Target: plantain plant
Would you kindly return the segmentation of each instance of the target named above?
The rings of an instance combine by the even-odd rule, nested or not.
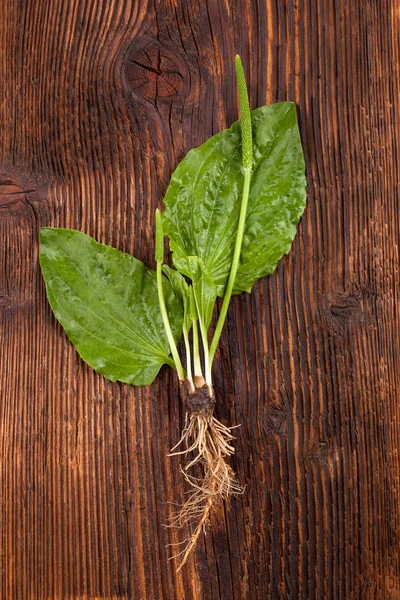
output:
[[[178,570],[183,566],[196,543],[214,503],[243,491],[226,459],[234,453],[232,429],[214,417],[215,399],[212,377],[213,363],[232,295],[250,291],[257,280],[273,272],[280,258],[289,251],[306,201],[306,185],[304,160],[294,103],[285,102],[250,110],[242,63],[237,55],[236,66],[240,120],[188,153],[173,173],[164,201],[164,212],[156,211],[155,272],[134,257],[102,244],[77,230],[43,227],[40,232],[40,261],[49,301],[56,316],[84,361],[108,379],[138,386],[151,384],[164,363],[176,370],[186,413],[186,422],[181,438],[171,451],[171,455],[182,455],[185,462],[182,472],[191,490],[189,497],[173,518],[172,525],[189,525],[192,534],[178,555],[181,559]],[[169,238],[173,267],[164,264],[164,237]],[[215,328],[211,327],[214,309],[219,296],[222,300]],[[184,367],[177,347],[182,336],[184,341]],[[200,465],[201,476],[192,468]]]

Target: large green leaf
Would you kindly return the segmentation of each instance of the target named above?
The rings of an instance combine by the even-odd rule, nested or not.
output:
[[[169,355],[169,347],[158,302],[156,274],[140,261],[111,247],[98,243],[86,234],[71,229],[42,228],[40,234],[40,262],[46,284],[48,298],[55,314],[83,359],[96,370],[112,381],[120,381],[136,385],[151,384],[163,364],[175,365]],[[168,281],[164,278],[164,294],[174,336],[177,341],[181,334],[183,317],[181,304],[175,296]]]
[[[198,148],[191,150],[178,166],[173,175],[164,200],[165,208],[163,215],[164,233],[169,236],[175,266],[185,275],[189,275],[188,257],[194,255],[203,259],[207,271],[218,288],[218,293],[223,294],[231,265],[241,202],[243,184],[240,121],[236,121],[230,128],[215,135]],[[253,145],[253,168],[247,215],[239,268],[236,279],[234,292],[250,291],[256,280],[273,272],[279,259],[288,252],[296,232],[296,226],[305,208],[306,192],[305,165],[297,122],[295,105],[291,101],[258,108],[252,111]]]

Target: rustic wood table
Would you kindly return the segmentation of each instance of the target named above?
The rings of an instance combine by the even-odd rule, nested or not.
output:
[[[400,596],[400,512],[399,149],[400,5],[394,0],[73,0],[2,0],[0,27],[0,325],[0,416],[1,448],[0,487],[0,594],[2,600],[126,599],[139,600],[328,600],[398,600]],[[38,262],[38,231],[40,224],[76,228],[154,265],[154,210],[162,198],[173,170],[187,151],[237,119],[233,57],[240,52],[250,84],[252,107],[288,99],[297,103],[308,176],[308,205],[290,255],[282,259],[275,274],[257,284],[252,294],[234,298],[216,362],[217,416],[228,424],[240,423],[233,465],[247,491],[211,517],[212,526],[187,565],[178,575],[166,544],[179,540],[181,533],[163,528],[171,508],[167,501],[183,499],[178,458],[166,458],[169,448],[177,441],[184,417],[175,376],[164,369],[152,387],[136,388],[107,381],[82,362],[56,321],[47,302]]]

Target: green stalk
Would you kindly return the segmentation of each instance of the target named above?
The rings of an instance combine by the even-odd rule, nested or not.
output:
[[[178,376],[180,381],[184,381],[185,377],[184,371],[175,342],[170,324],[165,302],[163,288],[162,266],[164,257],[163,234],[161,215],[160,211],[157,208],[156,213],[156,240],[155,257],[157,264],[157,284],[160,309],[168,341]]]
[[[210,357],[210,353],[208,344],[208,340],[207,331],[205,327],[203,321],[199,320],[201,334],[204,354],[204,361],[205,379],[207,384],[212,385],[211,366]]]
[[[193,380],[191,362],[191,355],[189,339],[188,332],[186,328],[183,328],[183,333],[186,351],[186,362],[187,380],[191,383],[193,384]]]
[[[197,320],[200,327],[200,332],[202,340],[203,349],[204,353],[204,359],[205,381],[211,386],[212,384],[210,362],[209,357],[209,349],[208,340],[207,329],[203,320],[203,316],[202,312],[198,303],[198,299],[194,291],[192,286],[191,290],[190,302],[191,300],[190,309],[191,316],[194,326],[194,322],[196,322],[196,331],[194,331],[194,345],[196,342],[197,348],[195,352],[199,353],[198,348],[197,325]]]
[[[243,239],[251,179],[252,159],[252,139],[251,116],[248,95],[242,63],[240,58],[237,54],[235,62],[240,111],[242,142],[242,161],[244,173],[244,181],[239,220],[232,263],[219,317],[209,351],[210,370],[217,346],[222,332],[233,290],[238,268]]]
[[[195,377],[201,377],[203,376],[200,358],[199,349],[198,329],[197,326],[197,318],[192,320],[193,343],[193,347],[194,369],[194,373]]]
[[[194,373],[195,377],[203,377],[200,358],[199,349],[198,329],[197,324],[198,318],[196,305],[194,296],[193,287],[189,285],[189,297],[190,305],[189,303],[190,316],[192,324],[193,338],[193,351]]]

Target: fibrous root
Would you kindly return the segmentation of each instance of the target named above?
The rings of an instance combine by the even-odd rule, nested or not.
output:
[[[173,515],[170,523],[171,527],[181,527],[188,525],[193,531],[189,539],[184,542],[185,546],[181,552],[173,557],[183,557],[176,571],[181,569],[194,548],[201,533],[206,527],[211,509],[217,502],[228,499],[232,495],[242,494],[243,489],[237,481],[234,472],[224,459],[235,452],[231,442],[234,438],[231,432],[234,427],[227,427],[213,416],[215,401],[214,392],[205,384],[199,389],[192,391],[185,387],[184,394],[185,405],[187,410],[186,417],[186,424],[180,440],[171,450],[170,456],[183,455],[186,459],[190,454],[190,460],[181,470],[185,479],[191,487],[190,495],[179,511]],[[188,472],[196,465],[200,465],[202,474],[199,478]]]

